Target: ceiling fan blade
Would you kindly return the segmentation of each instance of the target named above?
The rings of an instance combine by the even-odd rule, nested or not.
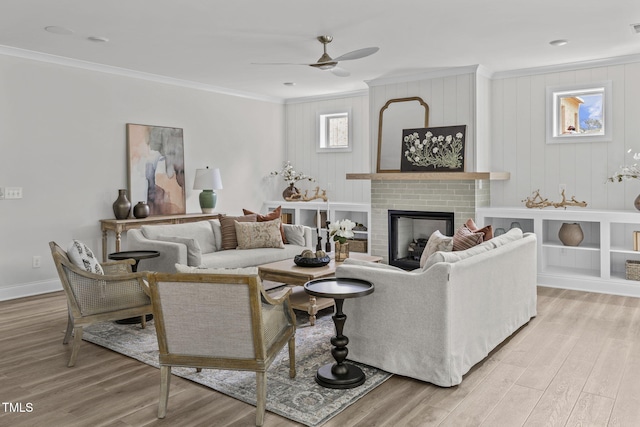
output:
[[[344,68],[338,67],[337,66],[330,69],[331,73],[339,77],[346,77],[350,76],[350,72]]]
[[[368,47],[370,48],[365,48],[349,52],[338,57],[333,59],[334,62],[349,60],[353,60],[363,58],[371,55],[377,52],[380,49],[377,47]]]
[[[312,64],[300,63],[294,63],[278,62],[260,63],[252,62],[251,65],[310,65]]]

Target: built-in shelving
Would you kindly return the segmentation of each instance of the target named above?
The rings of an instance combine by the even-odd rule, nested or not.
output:
[[[317,219],[319,214],[324,221],[324,217],[332,223],[345,219],[349,219],[357,223],[367,227],[367,231],[354,231],[356,240],[366,240],[366,253],[370,253],[369,236],[369,229],[371,222],[371,212],[370,205],[365,203],[332,202],[316,201],[305,202],[273,201],[266,201],[263,206],[263,214],[280,206],[283,214],[290,218],[290,223],[298,225],[305,225],[312,228],[315,242],[317,238]],[[327,235],[326,225],[321,221],[319,231],[322,238],[323,247],[325,246]]]
[[[640,231],[640,212],[584,209],[578,208],[558,209],[494,208],[479,208],[476,213],[476,222],[483,225],[492,224],[494,228],[510,228],[512,223],[517,222],[525,232],[535,232],[538,242],[537,261],[538,281],[539,285],[640,297],[640,281],[626,280],[626,260],[640,260],[640,251],[634,251],[633,232]],[[558,239],[558,232],[564,222],[579,223],[583,231],[584,239],[578,246],[566,246]]]

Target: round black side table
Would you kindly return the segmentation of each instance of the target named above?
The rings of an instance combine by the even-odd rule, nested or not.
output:
[[[161,255],[158,251],[148,250],[136,250],[134,251],[127,251],[115,252],[108,255],[108,258],[112,260],[119,260],[134,259],[135,263],[132,267],[132,272],[137,272],[138,265],[140,260],[158,257]],[[140,323],[140,317],[133,317],[115,321],[116,323],[123,324],[133,324]],[[148,313],[145,317],[147,322],[153,319],[153,315]]]
[[[330,363],[319,368],[315,378],[318,384],[327,388],[342,389],[353,388],[362,385],[365,381],[365,374],[359,367],[344,362],[348,354],[347,345],[349,341],[347,337],[343,335],[343,327],[347,317],[342,310],[344,299],[364,296],[370,294],[374,291],[374,285],[367,281],[357,279],[335,278],[326,278],[309,281],[303,286],[307,293],[316,297],[333,298],[336,306],[336,312],[333,317],[337,335],[330,339],[333,346],[331,352],[337,363]]]

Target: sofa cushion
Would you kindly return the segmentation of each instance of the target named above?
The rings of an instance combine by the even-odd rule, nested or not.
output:
[[[469,218],[465,224],[472,232],[481,232],[484,234],[483,239],[483,241],[487,241],[493,238],[493,232],[492,225],[487,225],[481,228],[478,227],[473,220],[474,219]]]
[[[462,225],[456,232],[453,237],[453,251],[460,251],[468,249],[479,244],[483,242],[483,238],[484,234],[480,232],[474,232],[470,230],[466,225]]]
[[[242,222],[257,222],[257,214],[250,214],[252,215],[236,216],[236,217],[221,215],[218,218],[221,224],[222,245],[221,249],[224,250],[236,249],[238,245],[235,227],[235,221]]]
[[[523,238],[523,231],[519,228],[513,228],[509,230],[504,234],[496,237],[485,243],[490,245],[491,247],[496,248],[503,245],[516,240]]]
[[[284,244],[282,240],[282,236],[280,230],[280,219],[263,222],[241,222],[235,221],[236,236],[238,243],[237,249],[273,248],[284,248]]]
[[[187,249],[187,261],[189,266],[199,266],[201,263],[201,250],[200,246],[198,242],[195,238],[184,237],[178,236],[170,236],[160,235],[155,240],[171,242],[176,243],[180,243],[186,245]]]
[[[443,235],[439,230],[435,230],[431,235],[428,240],[427,244],[422,254],[420,261],[420,267],[424,267],[424,265],[429,256],[438,251],[444,251],[448,252],[453,250],[453,237]]]
[[[73,240],[69,245],[67,249],[67,255],[70,261],[76,266],[81,269],[91,273],[104,275],[104,272],[100,264],[91,249],[81,241],[77,240]]]
[[[213,231],[209,221],[200,221],[190,223],[158,225],[145,225],[141,227],[141,231],[147,239],[158,240],[158,236],[175,236],[187,238],[192,238],[198,241],[202,253],[210,253],[218,250],[216,246]]]
[[[175,264],[176,271],[179,273],[185,273],[208,274],[222,274],[245,275],[258,275],[258,267],[225,268],[207,268],[188,266],[181,264]]]
[[[215,220],[209,220],[209,222],[212,228],[214,236],[214,239],[217,250],[222,250],[222,234],[220,221],[217,219],[213,219]]]
[[[281,219],[281,206],[278,206],[277,208],[265,215],[258,214],[243,208],[243,213],[246,215],[257,214],[257,222],[265,222],[274,220]],[[280,229],[281,237],[284,244],[288,243],[283,227],[282,222],[280,225]]]
[[[460,251],[444,252],[446,251],[438,251],[431,255],[426,261],[423,270],[426,270],[433,265],[440,262],[454,263],[480,253],[486,252],[494,248],[490,245],[483,245],[477,245],[468,249]]]
[[[268,263],[289,259],[293,260],[294,256],[299,254],[306,248],[301,246],[288,244],[282,249],[262,248],[247,250],[227,250],[209,254],[203,254],[201,267],[212,268],[234,268],[256,266]]]
[[[301,246],[305,246],[306,242],[304,237],[305,227],[302,225],[293,225],[287,224],[283,226],[283,227],[287,241],[289,244]]]

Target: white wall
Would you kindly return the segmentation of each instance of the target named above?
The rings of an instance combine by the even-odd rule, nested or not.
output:
[[[274,197],[270,182],[263,177],[285,158],[284,129],[284,105],[137,79],[7,56],[0,57],[0,186],[23,187],[23,200],[0,200],[0,300],[59,287],[47,242],[53,240],[65,246],[72,238],[84,240],[100,254],[101,240],[98,219],[113,218],[112,204],[119,188],[127,187],[125,123],[147,124],[182,128],[184,133],[187,197],[187,212],[199,212],[198,191],[191,190],[195,169],[208,166],[220,167],[224,189],[219,191],[217,211],[238,215],[242,208],[259,210],[263,202]],[[42,267],[34,270],[31,265],[34,254],[42,257]]]
[[[286,135],[287,147],[285,160],[290,160],[295,169],[315,178],[315,183],[307,182],[298,186],[301,190],[314,188],[319,185],[321,189],[326,189],[330,201],[351,202],[370,202],[370,181],[362,180],[346,180],[346,173],[369,172],[370,147],[369,142],[369,98],[366,94],[292,103],[286,104]],[[350,109],[352,113],[351,119],[353,148],[351,152],[340,153],[330,152],[316,153],[317,138],[317,114],[340,109]],[[277,179],[281,193],[287,185],[283,180]],[[275,199],[282,199],[281,195]]]
[[[640,150],[640,62],[578,69],[567,71],[493,78],[491,94],[491,129],[492,139],[491,170],[503,170],[511,172],[511,180],[492,183],[491,196],[491,206],[524,206],[522,201],[538,188],[545,199],[560,201],[561,197],[558,193],[558,184],[566,184],[566,195],[588,203],[588,208],[603,209],[633,209],[633,201],[640,192],[640,181],[636,180],[619,183],[605,183],[606,178],[614,173],[620,165],[633,161],[626,153],[631,148],[635,153]],[[547,86],[589,83],[611,79],[613,86],[613,123],[614,133],[612,142],[557,144],[546,145],[545,136],[545,106]]]

